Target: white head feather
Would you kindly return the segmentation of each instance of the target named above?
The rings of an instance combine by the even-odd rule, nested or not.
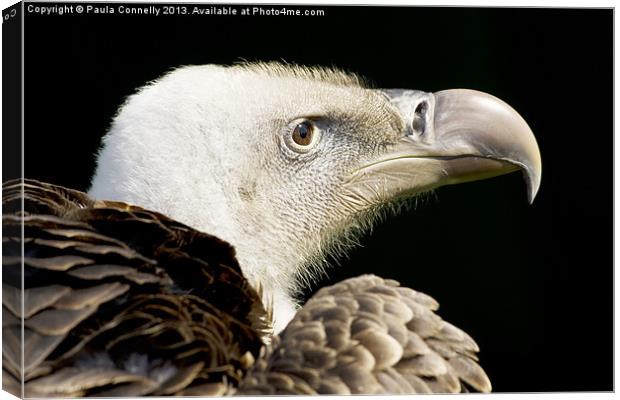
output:
[[[242,269],[251,282],[260,283],[273,304],[276,331],[281,330],[296,312],[294,297],[300,285],[314,277],[326,258],[327,252],[350,227],[362,227],[365,223],[359,213],[368,210],[368,204],[351,205],[346,193],[339,189],[346,173],[359,164],[364,155],[370,157],[381,149],[388,135],[395,135],[401,127],[399,117],[393,112],[385,98],[373,91],[362,87],[358,78],[338,71],[284,66],[277,64],[254,64],[247,67],[194,66],[181,68],[146,86],[129,98],[118,114],[104,139],[90,193],[95,198],[123,201],[153,209],[200,230],[218,236],[234,245]],[[292,152],[285,141],[301,118],[325,118],[318,126],[322,139],[312,150],[304,154]]]

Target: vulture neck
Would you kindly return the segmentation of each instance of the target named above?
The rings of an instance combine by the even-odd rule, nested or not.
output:
[[[146,168],[142,171],[139,179],[130,174],[132,169],[117,165],[119,158],[108,164],[107,155],[118,154],[121,150],[116,151],[111,149],[112,140],[108,140],[107,149],[100,154],[99,163],[89,194],[95,198],[121,201],[154,210],[203,232],[213,235],[232,244],[235,249],[237,259],[246,278],[262,293],[265,306],[271,309],[274,320],[274,333],[281,331],[295,314],[297,307],[293,294],[297,291],[296,272],[304,265],[291,238],[287,237],[277,222],[278,218],[272,218],[263,206],[258,210],[241,203],[223,186],[221,180],[227,181],[225,177],[205,176],[204,171],[180,160],[168,163],[165,175],[154,173],[154,169]]]

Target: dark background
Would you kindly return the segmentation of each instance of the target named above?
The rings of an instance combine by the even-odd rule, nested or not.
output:
[[[604,391],[613,390],[613,261],[612,257],[613,75],[613,10],[440,8],[326,7],[325,17],[89,16],[25,16],[25,176],[85,190],[94,167],[93,155],[118,106],[134,89],[181,64],[229,63],[241,60],[283,60],[304,64],[333,65],[363,74],[378,86],[412,88],[430,91],[460,87],[482,90],[502,98],[522,114],[537,136],[543,160],[542,187],[532,207],[527,204],[525,186],[518,173],[465,185],[441,188],[410,213],[391,218],[363,239],[363,246],[331,272],[333,281],[370,271],[435,296],[441,305],[440,316],[469,332],[481,347],[480,359],[497,391]]]

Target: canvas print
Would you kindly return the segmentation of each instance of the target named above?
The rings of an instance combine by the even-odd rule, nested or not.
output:
[[[613,170],[613,9],[362,6],[267,4],[21,2],[3,11],[3,364],[2,389],[18,397],[89,397],[368,394],[613,391],[613,345]]]

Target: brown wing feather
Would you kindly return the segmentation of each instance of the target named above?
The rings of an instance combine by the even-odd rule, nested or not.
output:
[[[370,394],[451,393],[465,391],[471,388],[478,391],[487,392],[491,390],[490,382],[482,369],[476,362],[477,345],[467,334],[443,320],[433,312],[438,306],[437,302],[428,296],[410,289],[400,287],[397,282],[366,274],[322,289],[310,300],[252,368],[240,386],[238,393],[250,395],[257,394]]]
[[[128,396],[154,394],[222,394],[235,387],[262,345],[260,335],[267,330],[269,320],[257,293],[243,277],[231,246],[215,237],[201,233],[159,214],[121,203],[94,201],[84,193],[36,181],[10,181],[3,185],[3,277],[3,312],[10,315],[3,317],[3,372],[5,388],[18,395],[21,365],[20,320],[24,317],[25,350],[24,359],[25,396]],[[24,292],[21,287],[21,224],[24,230]]]

